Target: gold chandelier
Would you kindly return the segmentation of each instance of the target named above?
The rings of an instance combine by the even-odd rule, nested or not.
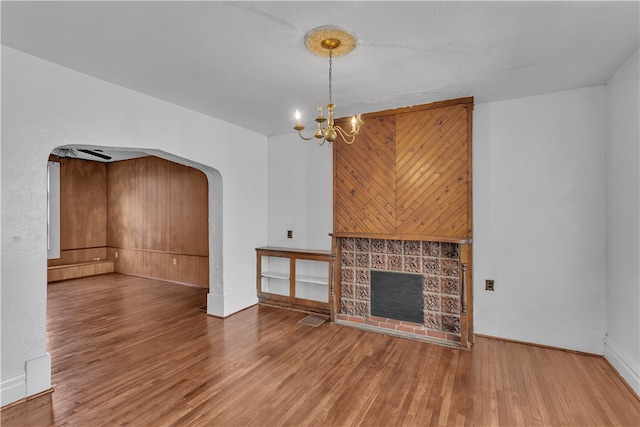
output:
[[[322,103],[318,101],[316,122],[317,126],[315,134],[308,138],[303,136],[301,131],[306,128],[302,125],[299,110],[295,112],[296,124],[294,128],[303,140],[309,140],[316,138],[319,145],[323,145],[327,141],[332,144],[340,135],[346,144],[352,144],[360,130],[360,126],[364,124],[359,113],[351,117],[351,130],[347,131],[334,124],[333,113],[335,106],[332,102],[332,61],[333,57],[343,56],[352,51],[356,45],[356,37],[351,33],[335,26],[322,26],[309,31],[305,37],[305,46],[313,53],[319,56],[329,58],[329,102],[326,106],[327,110],[327,118],[324,117]]]

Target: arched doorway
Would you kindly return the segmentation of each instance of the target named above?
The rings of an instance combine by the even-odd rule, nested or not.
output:
[[[59,159],[68,159],[67,163],[90,164],[77,173],[80,184],[74,190],[78,200],[84,198],[91,204],[91,197],[104,201],[104,207],[85,209],[87,216],[95,215],[99,216],[93,223],[104,221],[104,230],[100,230],[96,240],[93,235],[85,238],[95,240],[80,246],[77,251],[63,251],[63,259],[49,261],[49,265],[63,265],[70,260],[76,262],[106,259],[117,265],[121,273],[174,281],[208,287],[209,291],[207,312],[218,316],[216,305],[223,294],[222,243],[222,177],[217,169],[159,150],[86,146],[60,146],[52,152]],[[87,234],[87,229],[102,227],[86,224],[87,220],[83,218],[76,221],[83,222],[81,233]],[[143,259],[148,263],[159,263],[159,268],[140,269]],[[109,208],[110,225],[107,226],[106,192],[110,192]],[[199,194],[197,203],[187,202],[190,193]],[[155,209],[163,203],[167,206],[158,214]],[[104,180],[104,189],[94,190],[102,185],[100,180]],[[185,208],[184,205],[200,206],[193,209]],[[107,186],[107,168],[111,177]],[[137,183],[138,188],[131,188],[131,182]],[[145,179],[153,184],[139,184]],[[200,194],[191,187],[201,187]],[[109,238],[101,237],[100,233],[109,234]],[[157,276],[148,276],[152,269]],[[137,211],[137,218],[131,216],[133,211]],[[98,182],[91,187],[91,180]],[[136,222],[143,225],[136,228]],[[156,217],[155,223],[150,217]]]

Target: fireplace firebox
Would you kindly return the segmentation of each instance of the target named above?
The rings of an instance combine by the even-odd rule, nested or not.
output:
[[[371,273],[371,315],[381,317],[417,323],[423,323],[423,314],[422,275],[372,270]]]

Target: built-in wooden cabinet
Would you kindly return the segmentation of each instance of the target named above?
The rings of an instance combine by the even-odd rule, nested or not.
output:
[[[331,251],[297,249],[273,247],[256,248],[257,264],[257,294],[260,301],[278,305],[303,308],[326,313],[330,312],[332,260]]]

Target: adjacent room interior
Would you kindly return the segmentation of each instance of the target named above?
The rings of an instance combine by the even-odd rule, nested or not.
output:
[[[78,150],[56,150],[48,161],[59,164],[59,214],[57,214],[60,240],[54,244],[58,246],[57,257],[48,260],[47,282],[52,282],[113,272],[169,281],[208,288],[209,283],[208,236],[208,186],[205,174],[194,168],[152,156],[136,153],[134,158],[110,162],[111,158],[92,160],[75,157]]]

